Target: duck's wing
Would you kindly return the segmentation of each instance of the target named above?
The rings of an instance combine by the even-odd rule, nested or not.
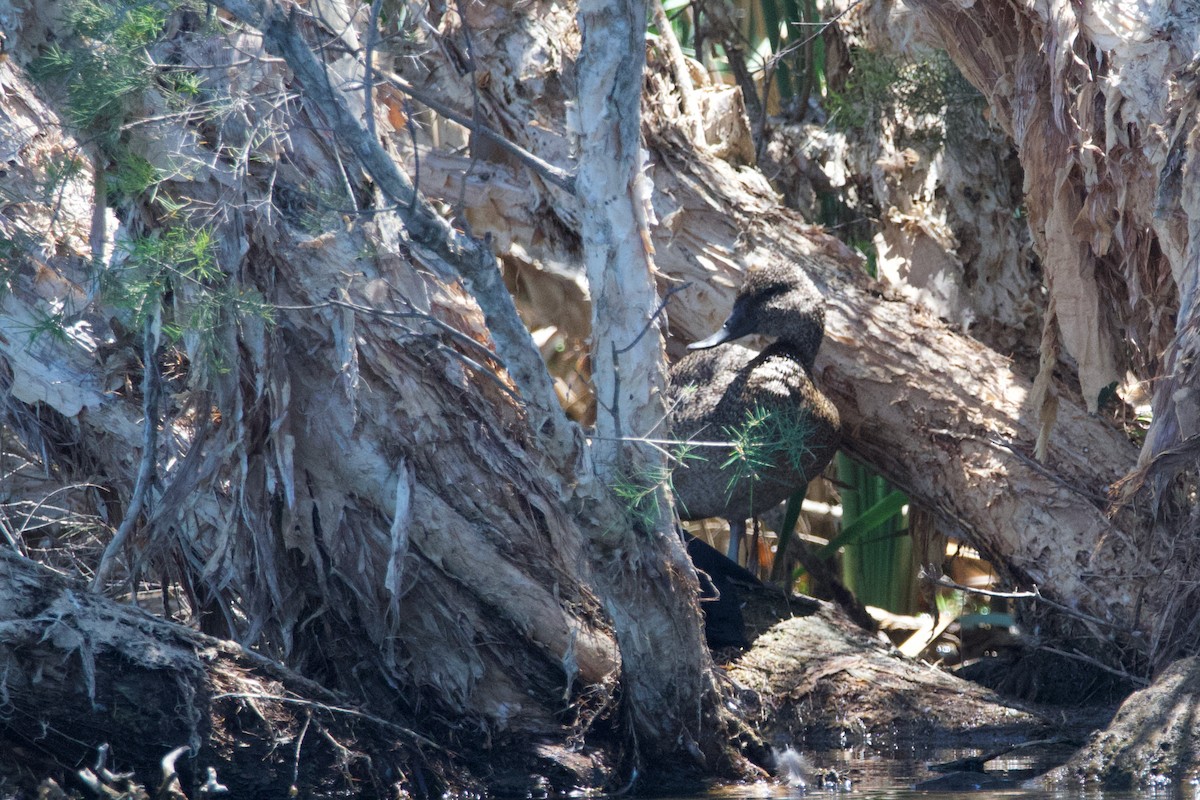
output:
[[[832,458],[840,442],[840,422],[837,409],[815,384],[806,368],[795,358],[787,354],[768,350],[755,359],[727,389],[722,400],[723,407],[713,415],[729,421],[740,414],[739,421],[726,423],[732,425],[761,425],[759,438],[780,442],[779,452],[771,456],[785,472],[790,469],[803,474],[805,481],[814,478]]]
[[[674,365],[669,372],[668,391],[669,415],[677,427],[681,425],[694,429],[695,425],[708,419],[721,403],[730,387],[757,356],[757,352],[738,345],[726,345],[715,349],[694,352],[686,356]]]

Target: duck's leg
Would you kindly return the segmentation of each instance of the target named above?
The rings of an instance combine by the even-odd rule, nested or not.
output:
[[[745,531],[745,519],[729,519],[729,542],[727,554],[728,558],[736,563],[740,563],[739,557],[740,543]]]
[[[752,533],[748,541],[748,547],[746,567],[748,570],[757,575],[759,571],[760,522],[758,517],[756,516],[751,518],[752,526]]]

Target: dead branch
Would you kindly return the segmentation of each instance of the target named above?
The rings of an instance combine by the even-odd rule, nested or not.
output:
[[[217,4],[249,26],[261,30],[267,50],[283,57],[319,110],[331,118],[331,126],[338,138],[352,151],[379,188],[395,206],[411,238],[443,274],[462,277],[483,311],[496,348],[525,400],[533,431],[545,441],[545,450],[565,472],[574,473],[582,442],[579,432],[563,413],[539,352],[519,316],[486,242],[457,233],[428,203],[366,128],[353,117],[340,90],[334,88],[319,60],[301,36],[295,16],[269,0],[223,0]]]
[[[117,554],[121,551],[141,514],[154,479],[157,461],[157,449],[158,411],[161,388],[157,370],[158,326],[157,313],[151,312],[144,323],[142,394],[143,392],[143,450],[133,494],[121,524],[105,549],[92,583],[92,590],[98,592],[103,590],[115,566]]]
[[[530,152],[486,124],[454,109],[414,86],[395,73],[386,72],[382,74],[390,85],[449,120],[485,138],[516,158],[527,167],[552,184],[572,195],[576,193],[575,178],[573,174],[550,163]]]

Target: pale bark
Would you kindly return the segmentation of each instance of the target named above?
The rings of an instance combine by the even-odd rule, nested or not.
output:
[[[595,571],[620,643],[628,713],[642,741],[643,770],[664,774],[680,767],[668,764],[680,740],[698,768],[708,769],[727,758],[720,732],[727,729],[726,712],[689,595],[697,590],[696,576],[679,538],[673,534],[673,515],[663,479],[667,462],[663,449],[636,441],[659,425],[666,413],[663,329],[653,271],[651,183],[644,171],[640,111],[645,60],[645,2],[585,0],[579,4],[578,23],[582,36],[575,72],[575,115],[579,145],[576,183],[579,225],[591,311],[591,382],[596,404],[596,423],[590,450],[598,478],[613,486],[618,480],[648,493],[629,515],[641,517],[622,538],[607,530],[596,538],[594,552],[603,565]],[[641,552],[626,562],[624,551]]]
[[[1136,465],[1137,449],[1122,433],[1068,397],[1060,398],[1058,420],[1043,464],[1033,458],[1041,421],[1029,398],[1033,385],[1008,359],[899,299],[884,297],[867,282],[850,251],[783,208],[761,176],[689,148],[680,134],[669,80],[658,74],[651,81],[664,92],[652,99],[659,112],[647,118],[648,140],[654,154],[655,211],[662,224],[653,230],[657,266],[667,286],[691,280],[694,286],[672,297],[669,308],[672,332],[686,341],[714,331],[727,313],[741,266],[757,259],[784,258],[805,262],[828,299],[827,337],[815,377],[837,404],[845,425],[847,448],[878,468],[1002,565],[1021,588],[1037,587],[1049,598],[1081,612],[1077,618],[1058,616],[1054,631],[1080,639],[1080,647],[1144,675],[1191,645],[1191,639],[1175,621],[1192,613],[1187,593],[1177,590],[1191,563],[1187,555],[1161,544],[1167,533],[1129,511],[1110,519],[1106,514],[1108,488]],[[470,185],[480,199],[470,218],[475,229],[497,232],[549,228],[544,198],[522,198],[520,175],[493,163],[487,180]],[[539,119],[538,133],[555,126],[556,98],[542,95],[507,109],[519,117]],[[551,264],[562,258],[562,241],[511,250],[509,259]],[[429,180],[457,192],[454,161],[439,159]],[[578,212],[573,203],[556,203],[550,213],[558,223],[574,221]],[[539,152],[551,162],[563,156],[555,137]],[[486,61],[492,56],[476,36],[476,55]],[[543,138],[518,136],[518,141],[536,149]],[[450,81],[439,85],[445,96],[455,91]]]
[[[193,200],[192,223],[221,229],[225,273],[258,289],[280,312],[275,328],[250,318],[222,328],[234,369],[202,380],[199,367],[163,414],[162,493],[150,504],[128,561],[148,564],[187,587],[203,625],[260,646],[301,668],[321,669],[385,717],[427,705],[484,747],[496,731],[532,746],[532,738],[584,736],[599,716],[631,720],[626,768],[741,773],[748,768],[730,749],[730,718],[703,647],[694,572],[671,532],[653,531],[634,540],[623,509],[591,469],[576,427],[544,402],[549,381],[487,250],[432,213],[357,118],[351,90],[363,71],[349,52],[321,66],[300,36],[334,42],[318,21],[283,14],[277,6],[230,3],[240,16],[263,26],[265,34],[233,33],[237,51],[216,37],[189,37],[179,50],[200,65],[212,91],[236,97],[243,111],[210,143],[169,114],[147,125],[148,157],[165,167],[178,151],[209,168],[169,174],[156,191]],[[24,403],[49,403],[63,416],[77,415],[86,400],[96,407],[82,422],[89,457],[126,497],[142,428],[127,398],[87,392],[97,365],[87,350],[60,340],[29,356],[14,327],[2,344]],[[313,236],[302,216],[317,190],[339,193],[347,205],[367,195],[350,155],[373,177],[379,206],[395,205],[405,220],[401,232],[387,213],[322,220],[330,229]],[[262,55],[281,53],[297,76],[301,100],[281,111],[272,96],[241,94],[244,80],[282,89],[288,76]],[[77,261],[54,260],[51,300],[85,277]],[[26,381],[48,362],[75,366],[70,384],[83,387],[62,397],[61,381]],[[8,303],[30,318],[40,302],[27,275],[19,274]],[[43,152],[33,146],[21,152],[21,178],[32,194]],[[276,159],[237,161],[257,126]],[[227,68],[244,52],[252,55],[258,73]],[[34,127],[59,128],[53,113],[40,105]],[[65,217],[68,227],[83,228],[88,201],[79,197],[79,215]],[[467,278],[480,307],[452,281],[455,268]],[[342,26],[339,42],[354,47],[355,29]],[[69,250],[61,237],[46,237],[47,249]],[[11,85],[36,102],[18,74]],[[645,338],[654,354],[662,346],[657,334]],[[619,681],[623,690],[619,707],[611,695]]]
[[[348,288],[335,276],[365,248],[387,242],[383,223],[336,237],[308,237],[266,206],[266,214],[245,211],[253,242],[241,266],[283,310],[278,326],[267,332],[253,319],[243,320],[244,368],[253,381],[178,394],[163,411],[159,487],[141,523],[129,564],[148,558],[192,590],[191,601],[214,631],[260,645],[294,663],[344,661],[343,674],[354,675],[364,659],[375,666],[359,679],[359,691],[385,709],[404,704],[393,685],[430,686],[448,709],[520,728],[556,729],[564,691],[607,692],[621,663],[613,631],[592,591],[579,530],[564,511],[554,472],[538,472],[541,453],[522,450],[520,412],[486,370],[487,350],[466,336],[443,338],[448,323],[486,342],[482,316],[459,290],[426,280],[393,250],[377,261],[357,261],[366,276]],[[103,391],[105,366],[86,327],[73,338],[31,337],[47,305],[60,301],[88,279],[80,259],[61,255],[48,259],[38,278],[21,261],[4,303],[2,352],[12,372],[9,424],[40,416],[76,420],[83,433],[82,450],[60,454],[39,430],[34,444],[69,470],[94,470],[113,495],[128,497],[143,452],[139,399]],[[19,123],[48,134],[26,142],[9,184],[33,195],[44,169],[65,146],[55,118],[7,62],[3,68],[12,112],[28,115]],[[55,226],[37,227],[55,209],[27,202],[16,233],[46,235],[50,249],[86,241],[91,179],[88,170],[62,188]],[[328,179],[337,162],[320,140],[293,133],[294,157],[309,161],[314,179]],[[223,191],[210,174],[165,181],[159,191],[178,191],[222,207]],[[331,615],[326,624],[356,632],[331,649],[303,632],[302,623],[312,615]],[[243,191],[261,198],[265,180],[286,180],[268,173],[244,177]],[[533,700],[527,687],[548,682],[558,687]],[[513,643],[502,651],[485,645],[493,640]],[[504,489],[483,493],[502,474]],[[520,656],[512,632],[531,649]],[[163,138],[181,137],[164,124]]]
[[[848,221],[856,237],[866,227],[872,232],[877,275],[895,289],[998,351],[1035,364],[1045,308],[1045,294],[1027,218],[1021,211],[1024,195],[1018,153],[1010,138],[990,120],[985,99],[958,73],[942,49],[926,36],[917,16],[895,2],[837,2],[826,10],[838,14],[836,26],[825,30],[827,90],[864,117],[863,127],[811,122],[775,127],[766,146],[764,172],[779,171],[773,185],[785,192],[790,207],[816,210],[819,191],[831,192],[871,223]],[[894,70],[900,82],[881,100],[863,98],[854,88],[872,79],[859,74],[883,66]],[[946,103],[942,114],[932,113],[935,100]]]
[[[991,747],[1001,740],[1017,741],[1038,738],[1032,731],[1045,735],[1047,720],[1037,716],[1036,710],[1002,700],[993,691],[901,655],[878,638],[853,625],[829,603],[821,603],[814,609],[797,610],[796,617],[782,621],[758,639],[754,648],[730,668],[733,677],[740,684],[776,700],[773,708],[760,719],[764,726],[814,750],[851,746],[919,741],[932,748],[945,744],[958,748]],[[1055,723],[1068,724],[1065,714]]]
[[[1200,241],[1194,234],[1200,209],[1193,175],[1198,107],[1194,91],[1195,21],[1183,2],[1159,5],[1102,2],[1078,6],[1064,1],[1031,6],[989,1],[966,8],[931,0],[912,3],[937,43],[945,47],[967,78],[985,94],[998,122],[1015,140],[1024,170],[1031,228],[1047,271],[1047,287],[1056,300],[1063,342],[1078,363],[1085,397],[1094,408],[1095,393],[1127,367],[1151,387],[1154,415],[1139,462],[1157,479],[1151,502],[1160,503],[1168,481],[1183,469],[1194,470],[1198,410],[1195,344]]]
[[[266,27],[267,41],[246,30],[181,39],[175,57],[200,67],[211,91],[239,110],[201,132],[160,105],[131,133],[140,152],[168,175],[157,191],[195,202],[196,221],[220,232],[224,273],[280,308],[274,327],[250,318],[220,328],[231,369],[204,371],[195,342],[187,342],[196,371],[172,385],[159,439],[160,486],[133,538],[131,559],[184,584],[205,624],[323,676],[388,719],[416,708],[446,718],[453,734],[484,747],[498,735],[564,739],[585,735],[617,685],[640,752],[661,764],[684,752],[708,771],[727,770],[729,720],[701,646],[692,569],[661,533],[633,539],[624,514],[582,458],[576,429],[562,418],[487,251],[430,212],[357,118],[356,29],[232,1],[224,5]],[[1110,520],[1103,513],[1105,488],[1134,465],[1137,450],[1106,424],[1064,399],[1044,465],[1029,458],[1039,427],[1026,399],[1032,387],[1002,357],[865,282],[848,250],[782,207],[761,174],[722,162],[716,154],[745,152],[709,126],[710,151],[691,148],[669,78],[653,73],[646,134],[655,167],[651,238],[662,285],[696,282],[670,302],[672,330],[683,340],[709,334],[725,315],[742,266],[758,258],[803,260],[829,299],[828,336],[815,377],[840,407],[849,446],[963,530],[1016,579],[1075,609],[1094,656],[1147,672],[1193,642],[1188,550],[1129,510]],[[7,424],[27,434],[67,480],[100,477],[111,498],[130,497],[146,423],[125,381],[136,369],[137,345],[101,341],[78,328],[62,339],[29,336],[41,314],[87,295],[94,176],[88,166],[50,203],[36,194],[56,156],[73,146],[16,68],[32,56],[18,46],[0,66],[10,140],[19,142],[9,184],[22,191],[21,227],[4,217],[4,236],[27,245],[5,296],[0,353],[12,374]],[[570,11],[555,4],[466,4],[419,28],[399,57],[410,79],[558,166],[572,163],[564,107],[580,42]],[[438,123],[447,150],[429,154],[421,139],[421,188],[462,209],[475,235],[489,234],[508,264],[547,268],[577,280],[580,202],[509,154],[473,138],[471,159],[453,156],[456,129]],[[374,206],[326,216],[315,233],[303,221],[319,192]],[[407,154],[409,132],[384,129],[384,118],[403,124],[409,110],[385,103],[379,124],[386,145]],[[628,422],[622,435],[654,435],[651,412]],[[271,47],[284,54],[299,77],[296,97],[281,63],[265,57]],[[728,90],[698,85],[700,107],[715,107]],[[403,231],[381,208],[397,200],[408,210]],[[331,59],[322,67],[301,46],[300,32]],[[643,285],[633,316],[645,325],[650,313]],[[473,278],[471,298],[454,280],[454,268]],[[180,153],[198,168],[185,174],[171,160]],[[28,18],[29,43],[49,33]],[[89,318],[102,334],[112,309]],[[658,333],[651,329],[643,345],[656,353]],[[628,184],[617,196],[639,200]]]
[[[665,415],[663,354],[659,320],[655,315],[657,295],[652,275],[650,181],[642,171],[640,109],[642,78],[645,61],[644,30],[646,3],[582,2],[579,8],[580,29],[583,33],[576,73],[577,96],[576,109],[580,146],[576,184],[585,267],[591,302],[592,382],[598,405],[593,452],[603,475],[614,477],[623,472],[627,480],[666,462],[659,452],[622,443],[621,438],[650,428]],[[665,513],[657,520],[660,525],[670,518]]]

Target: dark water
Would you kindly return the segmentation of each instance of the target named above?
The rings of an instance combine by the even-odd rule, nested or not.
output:
[[[1200,800],[1200,787],[1189,784],[1137,791],[1116,791],[1075,785],[1048,788],[1037,781],[1027,780],[1060,763],[1052,753],[1015,753],[987,762],[987,773],[1016,781],[1014,788],[968,791],[924,791],[913,788],[919,783],[940,777],[928,766],[981,755],[979,750],[897,750],[884,753],[868,750],[847,749],[806,753],[805,787],[789,786],[777,782],[721,787],[709,792],[714,800],[829,800],[840,797],[850,800],[1151,800]],[[821,780],[833,776],[841,780]]]

